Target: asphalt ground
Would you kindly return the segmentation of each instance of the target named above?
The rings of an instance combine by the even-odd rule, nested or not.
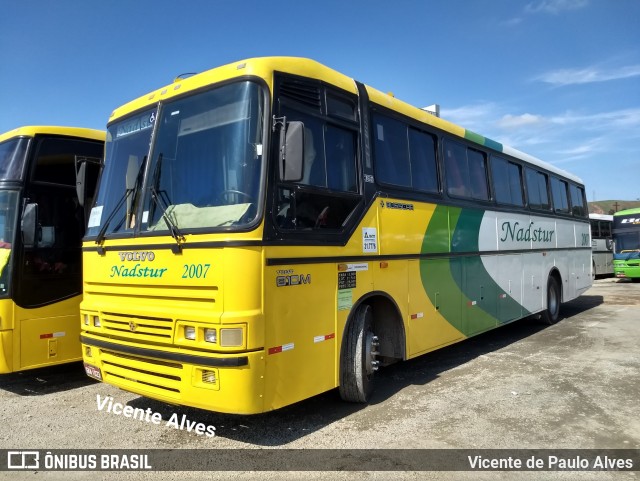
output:
[[[88,379],[80,363],[0,376],[0,449],[18,450],[95,449],[198,449],[207,451],[184,451],[185,456],[207,457],[209,471],[111,472],[49,472],[42,469],[0,473],[0,479],[397,479],[473,480],[478,479],[522,479],[603,480],[640,479],[637,462],[633,471],[463,471],[406,471],[402,468],[414,464],[389,460],[386,450],[499,449],[506,455],[521,449],[544,449],[552,453],[567,449],[640,449],[640,284],[601,278],[583,296],[562,306],[560,323],[547,327],[531,317],[410,361],[380,370],[375,392],[369,405],[344,404],[335,390],[270,413],[251,416],[235,416],[167,405]],[[252,470],[260,460],[258,449],[288,449],[295,450],[342,450],[352,462],[336,463],[334,458],[326,461],[331,470],[304,471],[284,452],[273,471]],[[162,422],[157,424],[99,410],[97,401],[109,398],[114,402],[160,414]],[[215,436],[200,435],[168,424],[174,415],[181,419],[183,414],[189,421],[215,427]],[[236,458],[238,471],[215,471],[224,456]],[[441,451],[400,451],[401,455],[418,456]],[[330,457],[337,453],[317,451]],[[369,453],[363,460],[356,454]]]

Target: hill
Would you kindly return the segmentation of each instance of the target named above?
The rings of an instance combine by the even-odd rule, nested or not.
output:
[[[596,201],[588,202],[589,208],[589,213],[608,214],[612,214],[618,211],[627,209],[636,208],[640,207],[640,201],[633,201],[611,200],[605,200],[601,201]]]

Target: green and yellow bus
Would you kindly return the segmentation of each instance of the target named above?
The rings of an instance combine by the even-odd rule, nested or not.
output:
[[[272,410],[338,387],[345,401],[367,402],[379,367],[414,357],[536,313],[552,324],[558,320],[560,304],[581,294],[591,286],[591,245],[584,187],[577,177],[437,117],[306,58],[253,58],[224,66],[173,83],[116,109],[109,120],[103,173],[83,248],[85,293],[81,306],[83,352],[86,374],[123,389],[165,402],[230,413],[257,413]]]
[[[49,126],[25,126],[0,134],[0,373],[7,373],[81,360],[79,307],[82,290],[81,248],[86,216],[92,203],[104,146],[105,132],[81,128]],[[79,198],[78,179],[84,187]]]
[[[614,245],[613,264],[615,277],[620,278],[628,278],[635,282],[640,281],[640,208],[622,210],[614,214],[613,219],[613,241]]]

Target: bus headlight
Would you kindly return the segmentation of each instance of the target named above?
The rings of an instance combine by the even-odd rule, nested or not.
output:
[[[208,329],[208,328],[204,330],[204,338],[206,342],[215,343],[217,342],[217,334],[216,329]]]
[[[101,327],[101,322],[99,316],[93,316],[93,325],[96,327]]]
[[[89,316],[88,314],[84,314],[83,317],[83,321],[84,325],[88,326],[89,324]]]
[[[243,328],[221,328],[220,331],[220,346],[225,347],[238,347],[243,345]]]
[[[184,335],[185,339],[190,340],[195,340],[196,338],[196,331],[195,327],[191,326],[185,326],[184,329]]]

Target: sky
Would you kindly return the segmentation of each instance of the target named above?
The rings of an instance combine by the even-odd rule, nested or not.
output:
[[[201,71],[246,58],[270,55],[308,57],[418,107],[439,103],[442,117],[468,129],[532,155],[583,178],[588,200],[640,200],[640,184],[636,175],[640,167],[640,0],[175,0],[0,0],[0,134],[22,125],[67,125],[103,129],[114,108],[171,82],[178,74]]]

